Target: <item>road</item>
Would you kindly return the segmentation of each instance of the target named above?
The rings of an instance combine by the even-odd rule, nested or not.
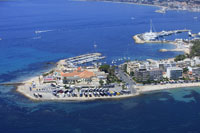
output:
[[[131,77],[122,70],[120,68],[116,68],[115,71],[117,77],[124,82],[125,82],[128,87],[128,88],[131,92],[132,93],[136,93],[137,91],[137,89],[133,87],[135,86],[133,85],[136,85],[136,82],[134,81],[133,80]]]

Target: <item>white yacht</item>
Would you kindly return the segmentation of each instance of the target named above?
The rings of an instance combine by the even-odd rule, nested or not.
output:
[[[147,32],[142,35],[142,36],[145,41],[149,41],[154,40],[158,37],[157,33],[152,31],[152,22],[151,20],[150,27],[150,32]]]

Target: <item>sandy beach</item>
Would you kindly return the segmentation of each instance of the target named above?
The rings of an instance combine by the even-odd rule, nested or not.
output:
[[[137,86],[139,90],[139,93],[147,92],[154,91],[163,90],[170,89],[179,88],[192,87],[196,87],[200,86],[200,82],[196,82],[198,83],[186,83],[178,84],[180,83],[176,84],[172,84],[158,85],[149,85],[141,86]]]

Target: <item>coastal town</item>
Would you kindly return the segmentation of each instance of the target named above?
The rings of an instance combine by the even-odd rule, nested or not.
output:
[[[191,87],[200,86],[200,59],[198,50],[199,50],[200,41],[196,39],[192,39],[187,52],[174,58],[159,60],[148,59],[146,60],[127,60],[120,64],[116,64],[113,60],[112,64],[106,64],[101,61],[107,58],[100,53],[91,53],[69,58],[58,61],[53,69],[36,77],[34,77],[24,82],[18,86],[17,91],[21,93],[27,97],[33,100],[59,100],[80,101],[100,99],[108,99],[125,98],[139,95],[145,93],[145,92],[169,89],[185,87]],[[143,37],[143,43],[157,41],[155,37],[151,38]],[[140,33],[140,37],[149,35],[154,34],[158,34],[151,31],[147,33],[141,34]],[[184,30],[177,32],[186,32]]]
[[[17,86],[17,91],[29,98],[33,100],[69,100],[76,101],[102,99],[110,99],[131,97],[142,94],[146,92],[166,89],[170,89],[184,87],[191,87],[200,86],[200,58],[199,52],[200,48],[199,33],[190,33],[193,31],[185,29],[169,31],[153,32],[152,21],[150,27],[150,31],[140,34],[134,35],[133,38],[136,44],[153,43],[156,45],[158,43],[163,43],[175,45],[176,49],[161,49],[160,52],[175,51],[181,51],[185,54],[179,55],[174,58],[159,60],[148,59],[146,60],[131,60],[127,58],[127,60],[123,60],[123,63],[118,63],[114,59],[110,65],[102,61],[107,58],[100,53],[90,53],[64,59],[58,61],[53,69],[36,77],[34,77]],[[187,33],[190,39],[185,39],[165,40],[163,37],[183,33]]]
[[[189,0],[185,1],[181,0],[166,0],[168,1],[162,0],[87,0],[90,1],[100,1],[117,2],[128,3],[132,4],[131,3],[135,4],[150,5],[159,6],[160,8],[160,9],[155,11],[155,12],[160,13],[164,13],[168,10],[185,10],[193,12],[200,12],[200,4],[199,0]]]
[[[106,58],[99,53],[90,53],[62,60],[58,62],[56,67],[50,71],[38,77],[31,78],[30,80],[24,82],[24,84],[19,86],[18,87],[17,91],[34,100],[89,100],[107,98],[117,98],[121,97],[121,98],[129,96],[135,95],[134,88],[130,87],[126,84],[126,87],[116,76],[114,67],[107,65],[103,65],[97,61]]]

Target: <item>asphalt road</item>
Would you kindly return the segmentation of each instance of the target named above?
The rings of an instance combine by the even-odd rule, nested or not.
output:
[[[128,88],[131,92],[132,93],[136,93],[137,91],[135,87],[134,89],[134,85],[136,85],[136,82],[134,81],[133,80],[131,77],[122,70],[120,68],[116,68],[115,71],[117,77],[121,80],[125,82],[128,87]]]

